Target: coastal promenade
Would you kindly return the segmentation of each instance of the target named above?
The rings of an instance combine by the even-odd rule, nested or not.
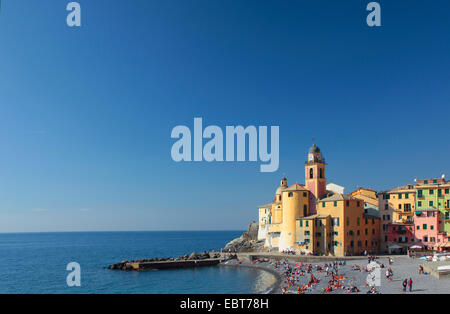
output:
[[[348,260],[367,260],[367,256],[348,256],[344,257],[326,256],[299,255],[288,254],[284,253],[274,252],[240,252],[236,253],[221,253],[224,258],[231,256],[236,255],[238,260],[252,261],[260,259],[280,260],[284,260],[286,259],[290,261],[297,262],[312,263],[327,262]]]

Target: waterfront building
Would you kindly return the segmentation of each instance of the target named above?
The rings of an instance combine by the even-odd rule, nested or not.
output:
[[[419,244],[425,248],[432,248],[436,243],[438,239],[439,229],[439,211],[436,209],[424,209],[422,210],[416,210],[414,217],[415,239],[416,244]]]
[[[265,249],[270,250],[284,251],[291,250],[306,254],[341,256],[348,255],[359,255],[365,251],[374,253],[379,251],[380,225],[380,219],[375,209],[377,204],[375,191],[361,190],[361,199],[335,191],[343,191],[344,188],[334,184],[328,185],[332,190],[327,190],[327,185],[325,174],[326,163],[319,148],[315,144],[309,149],[305,169],[305,185],[297,184],[288,186],[286,177],[282,178],[280,185],[276,190],[273,202],[259,207],[259,228],[258,239],[265,240]],[[371,203],[366,206],[365,196]]]
[[[444,178],[415,180],[415,184],[410,184],[381,192],[366,188],[360,188],[348,194],[344,194],[344,187],[331,183],[327,184],[325,170],[327,165],[320,149],[314,144],[308,151],[307,160],[304,164],[305,170],[305,184],[294,184],[289,186],[286,177],[282,178],[271,203],[259,206],[259,221],[258,240],[265,240],[265,250],[282,251],[287,250],[307,254],[339,256],[359,255],[365,252],[380,253],[405,253],[415,244],[427,249],[446,250],[450,249],[450,182]]]
[[[381,220],[381,228],[380,232],[381,236],[381,251],[385,253],[400,252],[406,253],[409,247],[415,243],[414,232],[414,225],[413,218],[415,206],[415,191],[414,187],[411,183],[410,185],[397,187],[387,191],[379,193],[379,208]]]
[[[425,212],[431,211],[436,213],[438,221],[438,233],[434,244],[448,243],[450,240],[450,182],[446,181],[444,176],[441,178],[416,180],[415,191],[416,189],[416,214],[420,213],[419,218]],[[429,241],[428,246],[434,245]]]
[[[360,188],[348,194],[351,196],[362,200],[365,202],[365,207],[368,208],[374,208],[378,209],[379,204],[378,199],[378,195],[376,191],[371,189],[365,188]]]

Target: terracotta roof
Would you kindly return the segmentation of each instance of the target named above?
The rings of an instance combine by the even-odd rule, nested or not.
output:
[[[295,184],[294,184],[284,190],[284,192],[289,191],[308,191],[304,186],[297,183]]]
[[[316,219],[316,218],[319,219],[323,219],[328,217],[331,215],[318,214],[314,214],[312,215],[296,218],[296,220],[305,220],[305,219],[309,220]]]
[[[323,202],[335,201],[352,200],[360,200],[360,199],[344,194],[336,193],[332,195],[321,199],[318,201]]]
[[[411,189],[407,186],[399,186],[397,187],[396,187],[390,190],[386,191],[386,193],[398,192],[401,191],[407,191],[412,193],[416,193],[415,192],[414,188],[411,188]],[[413,186],[412,184],[411,186]]]
[[[358,192],[362,190],[370,191],[373,192],[377,193],[378,192],[372,189],[362,187],[360,188],[359,188],[356,190],[348,194],[358,193],[356,192]]]

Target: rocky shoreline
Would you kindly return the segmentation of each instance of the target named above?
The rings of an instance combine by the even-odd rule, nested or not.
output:
[[[251,222],[248,227],[248,231],[243,233],[239,238],[236,238],[231,241],[224,247],[222,251],[226,253],[252,252],[259,252],[263,250],[264,246],[264,240],[258,241],[257,239],[259,226],[257,222]]]

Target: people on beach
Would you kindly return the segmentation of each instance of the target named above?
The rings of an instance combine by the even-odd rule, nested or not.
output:
[[[424,269],[422,265],[419,265],[419,274],[424,274]]]
[[[404,280],[402,286],[403,284],[403,292],[406,292],[407,287],[408,283],[408,280],[406,279]]]
[[[408,282],[409,290],[409,292],[412,292],[412,288],[413,282],[411,277]]]

